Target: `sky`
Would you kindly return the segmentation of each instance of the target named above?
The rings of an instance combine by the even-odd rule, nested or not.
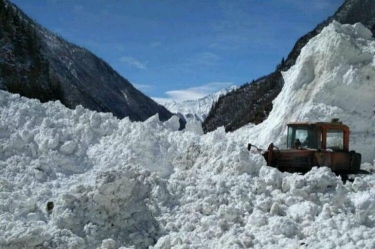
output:
[[[121,75],[132,83],[135,87],[156,100],[161,101],[165,99],[179,101],[200,98],[232,85],[239,86],[272,72],[283,57],[287,57],[298,38],[310,31],[319,23],[332,15],[342,4],[344,0],[195,0],[187,1],[177,0],[11,0],[29,16],[43,26],[67,40],[89,50],[107,62]]]

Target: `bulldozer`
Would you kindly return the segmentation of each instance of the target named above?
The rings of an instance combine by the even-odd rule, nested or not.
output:
[[[296,122],[287,124],[287,144],[286,149],[280,149],[271,142],[267,150],[262,150],[252,144],[248,144],[248,151],[254,148],[262,154],[266,161],[268,166],[274,167],[283,172],[297,172],[306,173],[313,167],[318,167],[325,166],[330,168],[333,172],[346,178],[350,174],[366,173],[360,170],[361,160],[361,154],[349,149],[349,136],[350,132],[349,127],[337,119],[332,119],[331,122]]]

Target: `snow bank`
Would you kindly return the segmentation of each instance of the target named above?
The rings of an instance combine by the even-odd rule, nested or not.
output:
[[[253,129],[248,129],[248,139],[254,144],[265,147],[272,142],[281,145],[285,144],[286,136],[286,124],[295,121],[329,121],[333,118],[338,118],[350,127],[351,133],[350,148],[361,153],[364,162],[372,162],[375,156],[375,148],[374,144],[375,134],[375,58],[375,41],[372,37],[371,32],[360,23],[353,25],[342,25],[334,21],[317,36],[310,40],[308,44],[303,48],[294,66],[288,71],[283,73],[285,84],[281,92],[273,103],[274,107],[267,120]]]
[[[159,233],[158,225],[153,217],[146,201],[152,190],[149,170],[140,169],[134,164],[119,161],[117,169],[100,162],[98,158],[90,156],[92,151],[101,140],[118,130],[122,123],[131,123],[127,120],[120,122],[111,115],[91,112],[79,107],[74,110],[70,110],[57,103],[41,104],[34,100],[29,100],[1,92],[0,97],[1,106],[0,137],[1,145],[0,164],[0,217],[0,248],[95,248],[103,240],[108,238],[108,234],[119,243],[126,243],[143,247],[153,244]]]
[[[282,142],[285,138],[283,128],[286,122],[297,120],[325,120],[334,115],[352,126],[353,147],[361,151],[365,158],[373,159],[374,137],[373,98],[373,61],[375,45],[367,30],[361,25],[350,26],[333,23],[304,48],[295,66],[285,73],[285,87],[274,103],[275,107],[267,121],[258,126],[251,125],[231,134],[226,134],[223,127],[204,136],[198,123],[190,124],[186,131],[178,131],[178,119],[174,118],[163,123],[155,116],[144,122],[131,122],[127,119],[118,120],[109,114],[92,112],[79,107],[74,110],[65,109],[59,102],[45,104],[0,91],[0,248],[88,248],[108,249],[119,248],[352,248],[375,248],[375,240],[372,235],[375,231],[375,176],[369,175],[345,184],[327,168],[315,168],[304,175],[284,173],[264,165],[261,155],[249,155],[245,144],[255,141],[264,146],[271,141]],[[362,152],[363,142],[367,146]]]
[[[191,123],[183,133],[178,131],[178,117],[163,123],[155,116],[144,122],[131,122],[127,119],[119,121],[111,115],[93,112],[78,107],[74,110],[70,110],[57,103],[41,104],[37,101],[24,98],[0,91],[0,145],[0,248],[85,248],[131,246],[138,248],[145,248],[156,243],[158,238],[167,232],[156,217],[162,216],[162,209],[174,204],[166,180],[173,172],[190,168],[197,163],[215,165],[218,172],[234,169],[240,172],[254,172],[256,168],[247,167],[253,164],[242,144],[238,144],[227,140],[225,130],[220,130],[207,136],[202,141],[202,130],[198,123]],[[225,165],[235,162],[230,168]]]

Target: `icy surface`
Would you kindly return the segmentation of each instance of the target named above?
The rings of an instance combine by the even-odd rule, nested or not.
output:
[[[108,114],[97,113],[78,107],[74,110],[65,109],[59,102],[45,104],[0,91],[0,249],[34,248],[85,248],[111,249],[118,248],[359,248],[375,248],[375,175],[366,175],[345,184],[327,168],[315,168],[304,175],[284,173],[267,166],[260,155],[247,153],[246,144],[250,142],[263,146],[271,142],[282,143],[286,140],[284,126],[288,121],[325,120],[336,116],[352,127],[352,148],[362,152],[366,169],[373,170],[375,139],[374,116],[375,42],[361,24],[350,26],[333,23],[304,48],[295,66],[284,73],[285,87],[274,103],[274,108],[267,121],[258,126],[250,125],[227,135],[222,127],[203,136],[199,123],[189,123],[185,131],[178,131],[178,119],[174,117],[163,124],[156,115],[144,122],[132,122],[127,119],[119,120]]]

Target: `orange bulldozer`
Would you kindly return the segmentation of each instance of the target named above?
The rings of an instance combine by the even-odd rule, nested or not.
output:
[[[338,175],[356,174],[361,173],[367,173],[360,169],[361,161],[361,154],[349,149],[349,127],[341,122],[337,119],[332,119],[332,122],[319,122],[291,123],[287,124],[288,128],[287,141],[287,149],[280,149],[271,142],[267,150],[262,150],[251,144],[247,144],[249,152],[253,146],[262,154],[266,161],[268,166],[275,167],[281,171],[292,172],[300,172],[304,173],[308,171],[313,167],[325,166],[331,168],[332,171]]]

